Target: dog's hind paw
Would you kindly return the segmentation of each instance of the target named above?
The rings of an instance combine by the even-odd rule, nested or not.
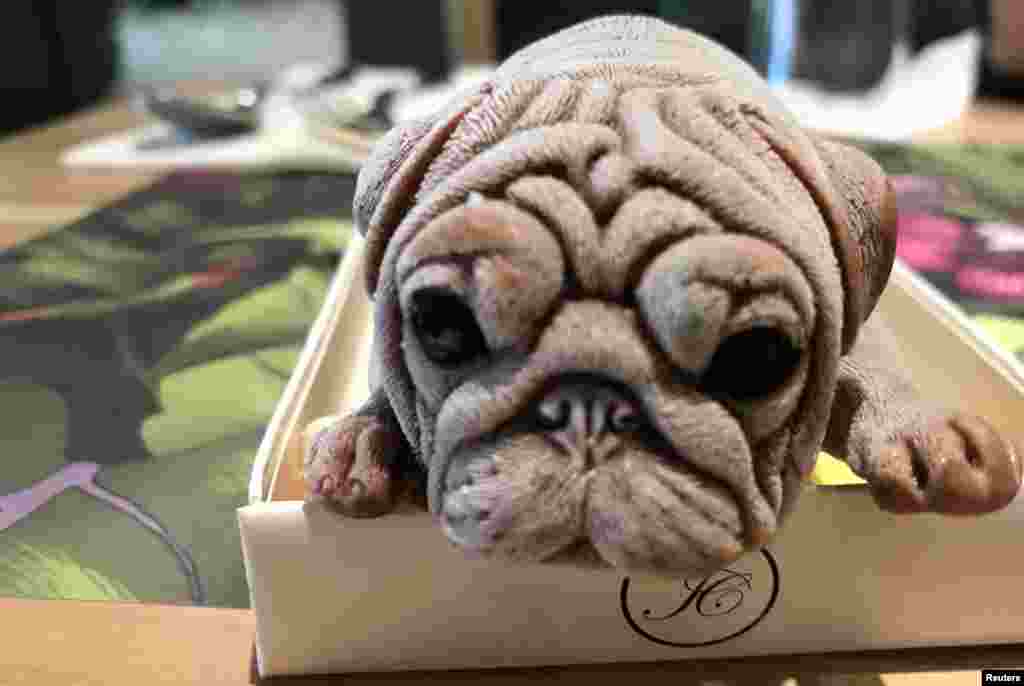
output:
[[[875,499],[883,509],[899,513],[932,512],[947,514],[981,514],[1001,509],[1011,502],[1020,489],[1022,465],[1020,457],[1014,445],[981,418],[966,414],[952,414],[929,424],[922,430],[909,433],[889,443],[883,450],[878,463],[878,474],[871,482]]]

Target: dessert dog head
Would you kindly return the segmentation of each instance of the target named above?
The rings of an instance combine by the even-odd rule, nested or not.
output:
[[[439,115],[396,128],[381,142],[360,175],[354,212],[368,243],[368,286],[375,300],[376,352],[381,384],[402,432],[427,472],[428,503],[452,541],[466,549],[523,560],[598,559],[620,567],[675,574],[714,569],[771,539],[794,502],[826,435],[841,357],[850,350],[887,281],[895,252],[895,212],[886,176],[866,155],[805,133],[777,103],[758,76],[730,53],[698,36],[650,18],[612,17],[585,23],[537,43],[510,59],[486,85],[457,98]]]

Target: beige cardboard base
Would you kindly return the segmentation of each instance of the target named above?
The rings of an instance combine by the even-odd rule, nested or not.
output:
[[[253,604],[258,620],[257,652],[262,676],[380,670],[458,668],[652,661],[1024,641],[1024,595],[1019,592],[1019,570],[1024,568],[1024,544],[1018,543],[1024,518],[1024,498],[999,514],[977,519],[953,519],[931,516],[897,517],[879,512],[863,487],[809,487],[795,514],[768,554],[752,555],[707,580],[688,583],[624,578],[617,573],[544,566],[513,566],[469,558],[451,548],[427,514],[408,510],[375,520],[346,520],[320,507],[302,504],[297,467],[303,451],[302,430],[314,419],[356,406],[368,393],[369,309],[363,290],[360,267],[362,244],[352,245],[254,465],[250,505],[238,511]],[[899,265],[880,307],[911,351],[910,363],[924,391],[984,415],[1004,429],[1024,438],[1024,385],[1018,365],[984,340],[928,286]]]

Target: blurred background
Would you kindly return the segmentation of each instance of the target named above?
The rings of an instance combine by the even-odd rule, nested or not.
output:
[[[979,96],[1019,98],[1024,91],[1017,76],[1024,73],[1024,4],[1018,0],[659,0],[548,0],[543,3],[502,0],[97,0],[71,3],[55,0],[5,2],[0,42],[5,67],[0,78],[0,134],[10,133],[84,108],[109,95],[155,85],[210,79],[240,82],[257,81],[296,63],[314,61],[328,64],[413,65],[427,84],[445,79],[457,65],[494,63],[541,36],[592,16],[622,11],[654,15],[705,33],[748,59],[769,77],[812,81],[824,91],[865,92],[880,83],[901,48],[910,56],[966,31],[976,30],[984,46],[971,83]]]

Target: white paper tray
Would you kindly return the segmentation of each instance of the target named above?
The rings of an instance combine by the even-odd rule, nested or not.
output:
[[[972,520],[928,516],[898,517],[879,512],[863,486],[810,487],[768,556],[751,556],[731,567],[738,576],[713,578],[703,586],[725,594],[704,593],[671,620],[651,621],[643,616],[644,608],[660,615],[680,606],[690,593],[681,585],[632,578],[627,589],[617,573],[534,566],[510,566],[469,559],[451,548],[428,514],[407,510],[374,520],[346,520],[320,507],[303,505],[298,470],[304,448],[302,431],[314,419],[358,406],[367,395],[371,310],[362,282],[362,241],[352,242],[254,463],[249,504],[238,512],[253,605],[258,622],[257,653],[262,676],[410,669],[466,668],[643,661],[1024,642],[1024,600],[1019,580],[1024,561],[1024,498],[997,514]],[[1024,376],[1020,367],[920,278],[898,263],[879,307],[910,351],[907,359],[923,392],[983,415],[1019,440],[1024,436]],[[714,616],[716,598],[728,605],[741,600],[731,612]]]

